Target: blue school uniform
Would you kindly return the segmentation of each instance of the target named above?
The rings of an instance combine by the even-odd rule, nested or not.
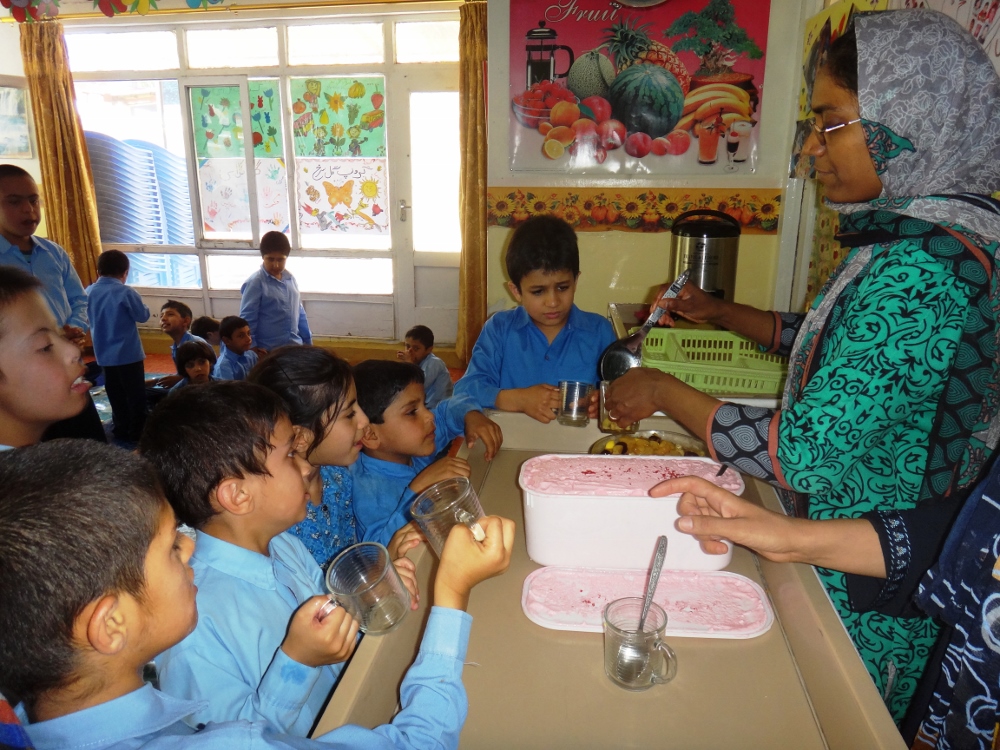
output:
[[[39,279],[43,285],[40,291],[48,304],[59,326],[76,326],[86,331],[88,327],[87,308],[87,297],[79,277],[66,251],[59,245],[43,238],[32,236],[33,250],[27,255],[0,235],[0,265],[11,265],[21,268]]]
[[[371,730],[355,725],[343,726],[314,740],[280,734],[263,722],[234,721],[223,723],[212,723],[197,731],[184,722],[206,710],[206,704],[171,697],[147,685],[111,701],[48,721],[29,724],[21,706],[17,709],[36,750],[194,750],[232,750],[293,748],[319,750],[332,747],[356,750],[424,750],[428,748],[456,749],[468,709],[467,697],[461,678],[472,618],[460,610],[432,607],[417,658],[408,671],[400,687],[401,711],[387,724]]]
[[[350,471],[347,467],[335,466],[320,466],[323,493],[320,505],[308,504],[306,518],[287,531],[301,540],[320,567],[324,568],[343,550],[359,541],[353,506],[353,484]]]
[[[248,322],[255,345],[269,351],[286,344],[312,344],[312,337],[295,278],[290,272],[284,270],[280,280],[269,274],[262,265],[241,287],[241,303],[239,317]]]
[[[608,320],[599,315],[582,311],[573,304],[565,325],[551,344],[522,307],[496,313],[486,323],[476,343],[465,375],[455,384],[454,393],[471,396],[482,408],[493,408],[500,390],[525,388],[544,383],[556,386],[563,380],[599,383],[597,366],[600,353],[617,338]]]
[[[222,344],[221,352],[212,372],[213,377],[218,380],[245,380],[249,372],[256,364],[258,360],[258,354],[250,349],[240,356]]]
[[[191,341],[195,341],[203,343],[207,346],[211,347],[206,340],[187,331],[186,331],[180,340],[180,341],[171,345],[171,356],[176,366],[176,354],[178,347]]]
[[[453,383],[448,369],[445,363],[433,353],[429,353],[420,363],[419,365],[424,374],[425,406],[429,409],[433,409],[443,400],[451,397],[453,393]]]
[[[115,366],[128,364],[144,360],[145,356],[136,325],[149,319],[150,311],[136,291],[116,278],[104,276],[87,288],[87,308],[94,351],[98,364],[102,366]]]
[[[322,571],[299,540],[283,532],[270,540],[267,557],[198,531],[191,563],[195,578],[199,619],[196,630],[156,659],[162,691],[177,698],[209,702],[186,718],[192,724],[242,719],[267,721],[279,731],[303,737],[310,731],[344,665],[312,667],[296,663],[280,648],[293,612],[308,598],[325,592]]]
[[[464,416],[479,407],[469,397],[457,395],[442,402],[433,410],[436,428],[434,452],[428,456],[413,457],[409,464],[400,464],[370,457],[362,453],[351,467],[355,514],[359,533],[365,541],[376,541],[385,545],[399,528],[412,519],[408,509],[417,495],[408,487],[413,479],[424,469],[457,437],[464,434]]]

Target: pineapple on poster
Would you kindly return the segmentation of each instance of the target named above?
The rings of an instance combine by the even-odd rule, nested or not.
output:
[[[599,174],[749,174],[756,168],[770,0],[510,0],[510,168],[515,171],[536,170]]]

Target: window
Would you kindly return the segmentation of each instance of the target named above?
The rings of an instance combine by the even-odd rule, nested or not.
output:
[[[115,32],[68,26],[66,35],[80,112],[91,153],[103,244],[131,253],[131,282],[142,287],[201,289],[206,311],[232,309],[234,295],[259,265],[259,238],[270,230],[286,233],[293,248],[287,267],[295,275],[308,307],[320,305],[331,329],[316,333],[394,337],[417,321],[417,300],[454,300],[455,293],[418,287],[456,275],[461,246],[458,211],[459,148],[457,79],[458,23],[454,12],[372,14],[362,20],[348,11],[326,11],[312,19],[239,21],[231,27],[213,21],[155,22],[142,31]],[[336,329],[340,306],[351,320],[342,331]],[[434,266],[434,273],[416,272],[420,265]],[[383,305],[369,315],[362,312],[373,304]]]

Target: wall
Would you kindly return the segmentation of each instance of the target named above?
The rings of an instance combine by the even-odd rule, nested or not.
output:
[[[805,18],[819,9],[820,3],[797,0],[772,0],[762,104],[760,158],[756,175],[744,177],[680,178],[631,176],[587,179],[559,173],[510,171],[508,155],[509,70],[509,0],[490,0],[489,21],[489,186],[509,186],[653,188],[657,187],[712,188],[718,193],[727,189],[782,189],[788,185],[787,174],[801,70],[801,41]],[[670,265],[670,233],[580,232],[581,275],[576,298],[582,308],[604,313],[609,302],[636,302],[648,300],[659,284],[668,280]],[[786,200],[777,233],[742,236],[735,300],[765,308],[788,309],[781,301],[790,298],[792,274],[796,260],[797,209]],[[506,289],[502,255],[511,230],[492,226],[488,233],[488,301],[490,312],[516,305]]]

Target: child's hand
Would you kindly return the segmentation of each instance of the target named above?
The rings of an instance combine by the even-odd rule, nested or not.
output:
[[[335,608],[320,621],[318,614],[329,601],[328,596],[314,596],[301,605],[293,615],[281,648],[289,658],[301,664],[312,667],[323,666],[347,661],[354,650],[360,625],[341,607]]]
[[[416,568],[414,563],[406,557],[396,558],[392,563],[400,577],[404,585],[410,594],[411,602],[411,610],[416,610],[419,606],[419,591],[416,579]]]
[[[478,439],[482,439],[485,450],[485,459],[489,461],[494,457],[502,445],[503,435],[500,426],[479,411],[470,411],[465,416],[465,433],[467,446],[471,449]]]
[[[552,421],[555,417],[560,404],[560,391],[558,387],[545,384],[540,384],[527,388],[501,391],[497,398],[496,407],[501,410],[525,413],[536,420],[546,424]]]
[[[423,533],[415,522],[412,521],[401,527],[394,533],[387,546],[390,558],[394,560],[403,557],[411,549],[426,541],[426,539]]]
[[[445,457],[433,463],[420,472],[409,485],[410,489],[419,494],[429,487],[438,482],[447,479],[462,476],[468,478],[471,474],[471,467],[466,460],[455,457]]]
[[[456,524],[451,530],[442,552],[434,587],[434,605],[463,610],[467,608],[469,595],[473,587],[484,580],[501,574],[509,568],[515,533],[515,521],[497,516],[488,516],[478,521],[487,536],[482,543],[476,542],[470,530],[464,524]]]
[[[396,353],[396,359],[406,361],[407,359],[407,354],[405,351],[401,351],[397,350]]]

